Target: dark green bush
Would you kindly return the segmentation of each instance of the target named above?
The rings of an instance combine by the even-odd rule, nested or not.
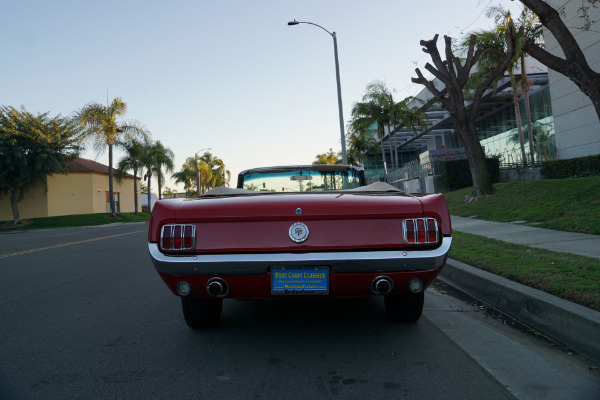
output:
[[[473,186],[473,183],[467,159],[458,159],[441,162],[439,165],[439,171],[449,191],[452,191],[466,187]],[[489,172],[493,183],[499,182],[500,173],[499,172],[499,159],[495,158],[487,158],[486,160]]]
[[[561,160],[542,161],[542,173],[545,179],[554,179],[574,177],[600,176],[600,154],[595,155]]]

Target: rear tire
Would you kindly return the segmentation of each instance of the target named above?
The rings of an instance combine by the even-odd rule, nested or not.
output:
[[[385,306],[389,319],[395,322],[414,322],[418,321],[422,313],[424,301],[424,290],[419,293],[415,293],[395,295],[384,295]]]
[[[222,310],[223,299],[219,298],[205,298],[181,297],[183,313],[187,325],[193,329],[206,329],[218,326]]]

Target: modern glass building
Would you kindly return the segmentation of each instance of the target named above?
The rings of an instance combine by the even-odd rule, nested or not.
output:
[[[391,132],[386,131],[383,142],[385,153],[385,166],[382,153],[368,155],[365,170],[367,176],[373,179],[387,176],[390,182],[419,178],[436,173],[435,162],[463,156],[462,144],[459,135],[455,130],[453,117],[431,98],[433,96],[425,89],[416,96],[415,105],[421,104],[420,108],[429,116],[427,126],[417,129],[417,133],[400,125]],[[494,90],[490,89],[483,97],[476,120],[478,135],[488,157],[496,157],[500,159],[501,167],[508,168],[524,165],[510,80],[507,76],[499,82]],[[536,165],[541,161],[557,158],[552,110],[548,80],[548,75],[543,66],[536,65],[528,75],[531,118],[531,132],[533,139],[533,158]],[[521,120],[526,161],[527,165],[531,165],[531,155],[524,93],[519,93],[520,116]],[[376,126],[371,130],[376,137]],[[518,74],[515,79],[520,80]]]
[[[591,100],[568,78],[553,70],[549,70],[538,62],[528,57],[528,75],[532,80],[529,94],[531,110],[533,145],[533,157],[535,162],[554,159],[565,159],[596,154],[600,153],[600,121]],[[403,127],[397,127],[391,132],[386,132],[384,139],[385,158],[380,153],[369,155],[365,164],[365,173],[374,179],[386,178],[391,182],[419,178],[435,172],[435,159],[458,156],[462,144],[455,131],[451,116],[431,99],[431,95],[425,88],[415,97],[421,102],[414,105],[422,108],[430,117],[428,126],[418,130],[417,134]],[[487,155],[499,158],[503,168],[524,164],[524,158],[521,149],[510,85],[507,77],[500,84],[497,92],[489,91],[484,97],[477,118],[477,130]],[[577,2],[565,0],[547,0],[551,6],[562,11],[561,16],[580,46],[592,68],[600,63],[600,42],[597,33],[600,29],[600,8],[590,7],[588,11],[592,24],[589,30],[581,29],[581,9]],[[523,124],[525,155],[529,165],[531,158],[526,120],[524,96],[520,93],[521,120]],[[564,53],[551,33],[544,29],[545,49],[561,59]],[[515,72],[517,80],[520,72]]]
[[[502,165],[508,167],[524,165],[518,130],[514,103],[510,95],[510,99],[494,112],[477,121],[477,131],[482,145],[488,156],[498,157]],[[531,114],[531,128],[533,140],[534,160],[535,164],[545,160],[557,158],[554,134],[554,128],[550,96],[547,75],[542,76],[533,76],[532,79],[536,82],[529,94],[529,98]],[[527,163],[531,166],[531,159],[525,101],[523,96],[519,96],[522,130]]]

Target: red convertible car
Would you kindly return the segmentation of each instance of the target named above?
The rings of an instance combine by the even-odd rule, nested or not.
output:
[[[278,299],[291,296],[306,298],[315,296],[336,297],[383,296],[388,316],[395,321],[416,322],[422,314],[425,289],[434,279],[445,264],[452,240],[450,218],[444,197],[440,194],[407,194],[383,182],[366,185],[363,171],[359,168],[339,165],[309,165],[302,166],[259,168],[244,171],[239,175],[237,189],[218,187],[197,198],[162,200],[155,204],[149,227],[149,250],[154,265],[161,277],[174,294],[180,296],[186,324],[194,329],[214,327],[218,324],[224,299]]]

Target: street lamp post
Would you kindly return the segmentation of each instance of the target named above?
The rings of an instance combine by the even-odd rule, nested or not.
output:
[[[340,81],[339,66],[337,44],[337,37],[335,32],[330,32],[326,29],[319,25],[311,22],[303,22],[294,20],[287,23],[291,26],[301,24],[308,24],[316,26],[320,28],[329,34],[333,38],[334,48],[336,75],[337,89],[339,118],[340,130],[342,153],[342,162],[345,166],[347,163],[347,158],[345,138],[343,117],[343,113],[341,93],[341,86]]]
[[[202,152],[203,151],[211,150],[211,148],[207,148],[199,150],[195,153],[194,162],[195,160],[196,175],[197,193],[197,197],[200,196],[199,176],[199,172],[197,158],[198,153]]]

